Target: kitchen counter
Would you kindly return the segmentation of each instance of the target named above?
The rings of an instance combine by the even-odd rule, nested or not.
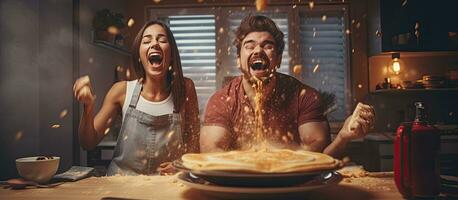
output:
[[[0,188],[0,199],[7,199],[11,200],[20,199],[45,199],[49,200],[58,199],[82,199],[86,200],[97,199],[171,199],[197,199],[202,200],[217,199],[207,195],[201,191],[189,188],[178,181],[176,176],[114,176],[110,177],[93,177],[74,182],[65,183],[54,188],[25,189],[19,190]],[[391,200],[402,199],[394,184],[393,177],[361,177],[359,178],[345,178],[337,185],[306,192],[300,194],[299,199],[350,199],[354,200],[381,199]],[[236,195],[233,199],[239,199]]]

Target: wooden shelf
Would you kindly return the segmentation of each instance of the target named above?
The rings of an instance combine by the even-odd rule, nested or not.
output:
[[[458,56],[458,51],[390,51],[388,52],[381,52],[378,54],[371,56],[372,57],[387,57],[391,58],[393,52],[394,53],[400,53],[402,57],[402,58],[411,57],[431,57],[450,56]]]
[[[127,48],[123,46],[116,45],[115,43],[103,40],[97,39],[95,36],[95,35],[94,31],[91,32],[92,38],[92,42],[94,45],[109,49],[116,52],[120,53],[124,55],[130,56],[131,54],[130,50]]]
[[[130,51],[126,48],[106,41],[98,40],[93,40],[93,44],[97,46],[103,47],[117,52],[125,55],[129,56],[131,55]]]
[[[100,147],[115,147],[117,143],[117,141],[109,141],[108,140],[100,142],[97,146]]]
[[[419,93],[438,92],[458,92],[458,88],[432,88],[430,89],[388,89],[376,90],[370,93]]]

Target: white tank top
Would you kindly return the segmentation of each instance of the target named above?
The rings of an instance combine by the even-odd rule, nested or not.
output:
[[[170,114],[173,113],[174,106],[173,102],[172,93],[170,93],[170,95],[165,99],[163,101],[157,102],[148,101],[140,95],[140,97],[137,104],[136,109],[153,116],[158,116],[166,114]],[[127,81],[126,93],[124,102],[122,110],[122,117],[124,121],[124,119],[125,115],[133,94],[133,91],[138,80],[134,80],[130,81]]]

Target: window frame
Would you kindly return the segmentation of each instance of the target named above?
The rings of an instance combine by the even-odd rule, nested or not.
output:
[[[232,41],[228,41],[224,36],[227,32],[229,25],[228,17],[231,10],[237,10],[256,12],[256,7],[251,4],[250,5],[233,3],[228,5],[219,5],[215,4],[209,5],[204,5],[200,4],[194,5],[177,5],[169,4],[165,6],[145,6],[145,21],[161,18],[161,16],[177,15],[215,15],[215,51],[216,59],[215,68],[216,90],[220,89],[223,85],[224,78],[228,75],[224,67],[229,67],[231,57],[226,54],[220,55],[219,50],[224,53],[229,47],[236,48],[232,45]],[[302,81],[303,69],[300,74],[291,73],[294,66],[302,63],[302,49],[300,45],[296,45],[300,40],[299,36],[300,12],[313,11],[307,4],[297,4],[293,5],[285,4],[276,4],[266,8],[266,10],[258,13],[261,15],[266,12],[286,12],[288,19],[288,39],[287,43],[289,48],[287,53],[290,57],[288,65],[288,71],[290,71],[290,75]],[[344,90],[346,91],[344,96],[345,100],[345,110],[346,116],[351,114],[351,107],[353,100],[351,86],[351,39],[350,34],[345,35],[345,82]],[[349,5],[344,3],[338,4],[315,4],[313,10],[327,11],[335,11],[341,9],[344,15],[344,25],[347,30],[351,30],[350,21]],[[343,121],[336,121],[330,122],[332,127],[339,126],[345,120],[345,116]],[[226,30],[223,34],[219,33],[220,27]],[[154,14],[152,14],[154,9]]]

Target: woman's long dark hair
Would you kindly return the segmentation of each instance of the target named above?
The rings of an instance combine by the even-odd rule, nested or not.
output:
[[[132,56],[133,68],[137,77],[145,79],[146,77],[145,71],[143,66],[141,62],[139,62],[140,57],[139,50],[141,43],[143,34],[146,28],[153,25],[157,24],[163,27],[167,34],[168,41],[170,45],[171,49],[171,62],[172,70],[168,70],[167,75],[167,81],[171,87],[171,91],[173,95],[174,108],[174,112],[180,112],[185,96],[185,86],[180,57],[176,42],[172,32],[166,24],[156,20],[145,23],[136,36],[133,42],[132,47]],[[163,67],[168,67],[167,65]]]

